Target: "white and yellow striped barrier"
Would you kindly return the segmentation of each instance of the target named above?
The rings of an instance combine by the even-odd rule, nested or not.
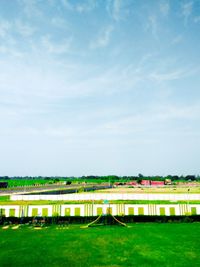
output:
[[[57,204],[55,205],[0,205],[0,216],[2,215],[8,217],[21,217],[44,216],[97,216],[101,214],[107,214],[109,213],[115,216],[130,215],[136,215],[134,216],[143,215],[147,215],[151,216],[156,215],[160,216],[161,215],[165,216],[176,215],[178,216],[183,215],[200,215],[200,204],[63,204],[61,205]]]

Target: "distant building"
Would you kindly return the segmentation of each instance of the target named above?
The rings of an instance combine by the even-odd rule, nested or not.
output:
[[[171,185],[172,184],[171,179],[165,179],[165,183],[164,181],[165,185]]]
[[[141,183],[141,185],[146,186],[164,186],[164,181],[158,181],[146,180],[142,180]]]
[[[126,185],[135,186],[139,185],[138,184],[137,181],[129,181],[131,182],[127,182]]]
[[[151,181],[149,180],[142,180],[140,184],[144,186],[150,186],[151,185]]]
[[[164,186],[165,185],[164,181],[151,181],[151,186]]]

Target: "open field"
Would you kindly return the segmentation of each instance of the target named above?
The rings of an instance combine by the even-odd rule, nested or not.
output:
[[[189,190],[189,194],[194,193],[199,193],[200,195],[200,186],[194,187],[178,187],[173,186],[169,187],[148,187],[144,187],[140,188],[138,187],[133,188],[125,187],[121,187],[111,188],[102,190],[98,190],[95,192],[108,193],[167,193],[165,194],[174,193],[188,193],[188,188]]]
[[[96,201],[90,200],[71,201],[67,200],[65,201],[47,200],[30,200],[26,201],[22,200],[10,200],[9,197],[5,196],[0,196],[0,205],[51,205],[58,204],[56,205],[69,204],[103,204],[103,201],[101,200],[94,200]],[[109,203],[112,204],[188,204],[188,201],[184,201],[178,200],[180,201],[156,200],[110,200]],[[189,203],[192,204],[200,204],[200,201],[198,200],[190,200]]]
[[[38,230],[25,226],[16,230],[9,229],[5,230],[0,229],[0,259],[1,267],[10,266],[20,267],[27,266],[44,266],[94,267],[143,266],[141,267],[150,266],[152,267],[157,266],[195,267],[200,266],[199,244],[200,228],[200,223],[184,223],[180,224],[170,223],[167,224],[143,223],[133,224],[128,228],[117,226],[102,226],[84,229],[80,229],[78,225],[70,225],[68,229],[58,229],[54,226]]]
[[[1,182],[8,182],[8,186],[10,187],[27,186],[32,186],[36,184],[39,185],[44,185],[49,183],[49,180],[41,179],[15,179],[3,180],[2,178]],[[52,182],[53,184],[53,179]]]

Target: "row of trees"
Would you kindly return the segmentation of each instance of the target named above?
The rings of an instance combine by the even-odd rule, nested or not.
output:
[[[154,176],[145,176],[141,174],[136,175],[138,176],[119,176],[115,175],[99,176],[94,175],[77,177],[72,176],[68,177],[52,176],[53,177],[41,176],[24,176],[26,177],[18,176],[11,177],[7,176],[2,176],[1,175],[0,180],[16,180],[20,179],[31,180],[46,180],[58,182],[58,181],[63,180],[69,181],[69,180],[73,181],[74,180],[104,180],[109,182],[110,181],[135,180],[141,179],[144,180],[163,181],[166,179],[169,179],[173,181],[200,181],[200,176],[190,175],[182,176],[184,175],[178,176],[178,175],[158,176],[160,175]]]

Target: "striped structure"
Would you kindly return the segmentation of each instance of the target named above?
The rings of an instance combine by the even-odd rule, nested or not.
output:
[[[200,215],[200,204],[64,204],[60,205],[56,204],[54,205],[0,205],[0,216],[13,217],[11,216],[18,217],[47,216],[51,217],[52,216],[97,216],[101,214],[109,214],[122,216],[123,215],[147,215],[151,216],[156,215],[160,216],[181,215]]]

